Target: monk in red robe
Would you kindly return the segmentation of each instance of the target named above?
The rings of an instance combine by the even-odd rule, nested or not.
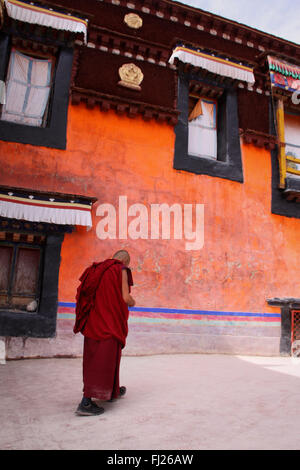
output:
[[[84,271],[80,279],[81,283],[77,290],[76,303],[76,319],[73,333],[81,332],[84,337],[83,362],[83,398],[77,409],[76,414],[81,415],[98,415],[104,412],[103,408],[97,405],[92,398],[102,401],[110,401],[125,394],[127,388],[119,386],[119,370],[122,350],[125,346],[128,332],[128,306],[135,306],[135,301],[129,292],[133,284],[131,272],[129,268],[130,258],[127,250],[119,250],[112,258],[99,263],[95,263]]]

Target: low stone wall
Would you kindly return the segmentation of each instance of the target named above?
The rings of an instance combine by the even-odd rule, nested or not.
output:
[[[165,318],[131,316],[129,320],[129,332],[126,346],[123,351],[123,355],[142,355],[196,353],[227,354],[236,355],[280,356],[280,322],[265,321],[253,322],[235,321],[230,322],[181,319],[172,321]],[[74,319],[58,319],[57,324],[57,335],[53,338],[0,337],[0,361],[12,359],[58,357],[81,357],[83,350],[83,336],[79,334],[75,335],[73,331]]]

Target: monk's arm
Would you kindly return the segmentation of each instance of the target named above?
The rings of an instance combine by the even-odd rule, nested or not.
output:
[[[126,269],[123,269],[122,272],[122,293],[123,299],[128,306],[132,307],[135,305],[135,301],[129,292],[128,279],[127,273]]]

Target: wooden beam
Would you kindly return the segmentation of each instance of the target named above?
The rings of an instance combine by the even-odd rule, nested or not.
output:
[[[277,108],[277,124],[278,128],[279,146],[279,156],[278,154],[279,162],[280,177],[279,188],[285,188],[286,180],[286,164],[285,145],[284,116],[284,107],[283,100],[279,98]]]
[[[300,170],[297,170],[288,166],[286,169],[287,172],[292,174],[299,175],[300,175]]]
[[[286,157],[287,160],[295,163],[300,164],[300,158],[297,158],[289,155],[287,156]]]

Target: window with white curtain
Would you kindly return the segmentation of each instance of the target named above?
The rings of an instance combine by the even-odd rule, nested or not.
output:
[[[201,157],[205,157],[217,159],[217,101],[190,95],[189,100],[189,113],[188,136],[188,154],[192,156]]]
[[[52,65],[52,59],[42,59],[29,56],[13,49],[10,56],[6,84],[6,98],[2,110],[1,119],[4,120],[31,126],[41,127],[45,125],[51,86]]]

